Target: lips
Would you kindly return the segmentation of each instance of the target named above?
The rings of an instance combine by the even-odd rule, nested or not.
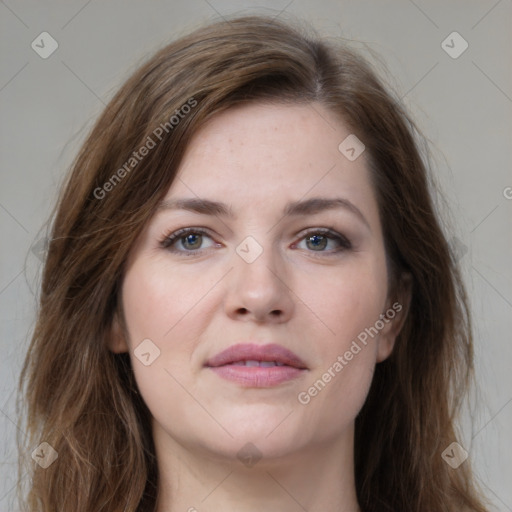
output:
[[[287,366],[299,369],[307,369],[305,363],[293,352],[280,345],[274,344],[261,345],[251,344],[238,344],[232,346],[213,357],[206,362],[205,366],[210,367],[219,367],[229,365],[233,365],[251,367],[262,367]]]
[[[223,379],[236,383],[244,387],[261,388],[268,388],[297,378],[303,375],[307,369],[305,363],[295,354],[289,350],[277,344],[258,345],[254,344],[239,344],[230,347],[207,361],[205,367],[211,370]]]

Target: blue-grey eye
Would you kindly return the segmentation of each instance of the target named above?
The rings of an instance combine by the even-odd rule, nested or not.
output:
[[[202,235],[200,234],[188,234],[180,239],[184,248],[190,249],[192,250],[197,249],[201,246],[202,240]]]
[[[309,236],[306,238],[306,244],[311,243],[312,247],[316,250],[316,249],[320,249],[322,250],[326,248],[328,240],[328,237],[321,235],[315,235],[317,234]]]
[[[303,237],[298,245],[299,248],[306,249],[312,252],[324,253],[328,254],[350,249],[351,245],[350,241],[344,236],[330,230],[329,231],[319,230],[311,231]],[[299,245],[305,242],[305,247]]]
[[[161,242],[161,246],[173,252],[186,253],[194,253],[203,249],[213,246],[214,243],[210,235],[198,228],[184,228],[173,233],[165,237]],[[202,245],[208,240],[211,242],[205,247]]]

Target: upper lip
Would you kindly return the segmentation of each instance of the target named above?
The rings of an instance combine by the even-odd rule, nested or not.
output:
[[[251,360],[256,361],[279,362],[283,364],[301,369],[307,368],[304,362],[294,353],[288,349],[278,344],[271,344],[261,345],[250,343],[244,343],[231,346],[209,359],[204,366],[213,367],[217,367],[241,361],[246,361]]]

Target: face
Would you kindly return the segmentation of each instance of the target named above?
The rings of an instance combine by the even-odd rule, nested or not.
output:
[[[401,307],[389,294],[383,235],[364,152],[352,162],[337,147],[351,133],[340,120],[319,104],[293,106],[257,104],[231,109],[215,116],[195,135],[161,207],[148,224],[130,254],[122,287],[122,300],[127,336],[122,336],[118,321],[111,347],[114,352],[129,351],[138,387],[153,417],[154,433],[194,450],[216,456],[233,457],[249,441],[266,457],[280,457],[326,443],[335,443],[350,432],[367,395],[375,365],[390,354],[398,328]]]

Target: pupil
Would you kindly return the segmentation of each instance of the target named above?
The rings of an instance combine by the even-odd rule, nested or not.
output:
[[[199,239],[200,235],[192,234],[185,236],[185,240],[186,244],[193,246],[195,241],[195,245],[199,245],[197,243]],[[195,248],[194,246],[193,248]]]
[[[325,248],[327,239],[323,236],[314,235],[309,237],[308,241],[312,243],[314,247],[318,247]]]

